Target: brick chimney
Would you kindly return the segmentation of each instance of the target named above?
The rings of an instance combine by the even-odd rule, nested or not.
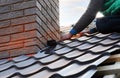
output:
[[[0,58],[3,58],[16,56],[24,54],[28,54],[37,52],[41,49],[45,47],[46,43],[47,40],[56,39],[54,40],[59,40],[60,36],[59,38],[59,1],[57,0],[0,0]]]

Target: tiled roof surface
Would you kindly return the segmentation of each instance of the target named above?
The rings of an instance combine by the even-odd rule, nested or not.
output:
[[[5,60],[0,60],[0,78],[7,78],[5,77],[12,78],[89,78],[93,76],[97,70],[97,66],[110,57],[110,53],[119,49],[120,49],[120,34],[117,33],[107,34],[104,35],[99,33],[98,34],[92,35],[85,35],[77,39],[72,40],[68,40],[61,42],[59,42],[55,49],[55,53],[51,55],[50,54],[46,54],[43,52],[39,52],[36,54],[32,56],[21,55],[21,56],[11,59],[13,60],[9,60],[3,59]]]

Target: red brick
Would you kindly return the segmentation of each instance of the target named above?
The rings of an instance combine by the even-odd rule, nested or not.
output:
[[[0,20],[10,19],[11,17],[11,13],[10,12],[8,13],[0,14]]]
[[[33,1],[28,1],[20,3],[15,4],[12,6],[12,10],[17,10],[29,8],[37,6],[36,5],[36,0],[31,0]]]
[[[42,27],[38,24],[36,23],[31,23],[29,24],[25,24],[25,31],[36,30],[38,30],[41,34],[43,36],[47,36],[45,34],[47,33],[42,29],[44,28],[40,28]]]
[[[0,59],[9,57],[10,53],[9,55],[9,51],[0,51]]]
[[[7,27],[9,28],[4,28],[0,29],[0,36],[10,34],[11,33],[10,28],[12,27]]]
[[[9,42],[0,44],[0,47],[7,46],[9,46],[12,45],[10,46],[14,45],[24,43],[23,39],[22,41]]]
[[[51,38],[49,36],[46,35],[45,37],[42,37],[38,39],[42,42],[42,44],[46,44],[47,40],[51,40]],[[45,38],[46,37],[46,38]]]
[[[24,40],[24,45],[25,47],[32,46],[36,45],[39,46],[40,42],[37,38],[34,38],[30,39]]]
[[[33,16],[28,16],[19,18],[13,19],[11,20],[11,24],[14,25],[25,24],[26,23],[35,22],[36,20],[36,15],[31,15]]]
[[[23,25],[21,25],[17,26],[11,27],[11,34],[23,32],[24,29]]]
[[[41,12],[40,9],[41,11],[41,6],[36,0],[36,7],[30,8],[25,9],[24,11],[25,15],[37,14],[36,13],[40,16]]]
[[[27,15],[29,15],[36,14],[37,8],[35,7],[33,8],[29,8],[24,10],[24,14]]]
[[[24,0],[0,0],[0,6],[3,5],[5,5],[15,3],[23,1]]]
[[[16,11],[10,12],[11,14],[11,18],[15,18],[23,16],[23,10],[19,10],[21,11]]]
[[[8,12],[9,13],[0,14],[0,20],[3,20],[10,19],[18,17],[23,16],[23,10],[19,10],[21,11]]]
[[[40,33],[35,30],[27,32],[26,32],[24,32],[20,33],[11,35],[11,41],[22,40],[22,39],[26,40],[25,39],[33,38],[37,37],[35,38],[40,37],[42,36],[39,34]]]
[[[0,43],[3,43],[11,41],[10,40],[10,35],[6,36],[0,36]]]
[[[0,28],[6,27],[10,26],[10,20],[6,20],[4,21],[0,21]]]
[[[9,12],[11,7],[12,6],[8,5],[6,6],[0,6],[0,13],[2,13]]]
[[[24,31],[23,30],[23,25],[18,26],[5,28],[0,29],[0,36],[5,35],[16,33]]]
[[[13,49],[23,47],[23,43],[19,44],[21,43],[13,45],[12,45],[0,47],[0,51],[3,51]]]
[[[30,47],[26,47],[17,49],[10,50],[10,54],[11,58],[12,56],[16,56],[26,54],[35,53],[41,50],[36,46],[28,46]]]
[[[23,54],[27,54],[37,52],[41,49],[39,48],[43,48],[46,43],[47,39],[48,40],[54,39],[59,40],[59,31],[55,31],[58,30],[59,30],[59,25],[58,21],[59,13],[56,11],[59,11],[57,6],[58,0],[54,2],[55,1],[43,0],[0,0],[0,21],[0,40],[1,38],[0,45],[0,49],[2,53],[5,52],[6,53],[5,57],[11,55],[9,56],[14,56]]]
[[[24,41],[24,46],[26,47],[30,46],[34,46],[35,45],[41,47],[39,48],[46,47],[36,38],[32,38],[34,39],[29,39]]]
[[[36,30],[34,29],[39,30],[40,26],[36,23],[28,23],[30,24],[25,24],[25,31]]]

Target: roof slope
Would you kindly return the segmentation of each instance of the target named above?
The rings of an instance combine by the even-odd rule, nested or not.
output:
[[[58,43],[58,44],[55,49],[55,53],[52,55],[39,52],[36,54],[32,56],[21,55],[21,56],[14,58],[11,60],[0,60],[0,78],[7,78],[5,77],[12,78],[89,78],[93,76],[93,74],[97,71],[96,67],[104,61],[110,57],[110,53],[118,49],[120,49],[120,34],[117,33],[107,34],[104,35],[99,33],[98,34],[92,35],[86,35],[77,39],[73,40],[68,40]]]

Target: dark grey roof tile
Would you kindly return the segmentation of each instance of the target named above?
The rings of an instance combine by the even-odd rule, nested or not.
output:
[[[79,50],[86,50],[94,46],[94,44],[85,43],[77,47]]]
[[[11,78],[23,78],[19,76],[18,76],[14,76]]]
[[[28,67],[17,71],[18,72],[23,75],[30,75],[36,72],[40,71],[41,68],[43,68],[43,66],[39,64],[35,64],[33,65]]]
[[[11,62],[6,63],[2,65],[0,65],[0,71],[2,71],[10,67],[15,64],[15,63],[11,61]]]
[[[13,61],[18,62],[28,59],[29,57],[25,55],[21,55],[21,56],[14,58],[13,57]]]
[[[110,57],[110,54],[106,52],[107,53],[95,54],[87,53],[75,59],[76,60],[80,62],[82,64],[90,64],[91,62],[91,65],[96,65],[97,66],[98,65],[106,59]],[[86,57],[87,57],[87,58],[86,59]]]
[[[114,33],[110,35],[109,38],[114,39],[120,39],[120,33]]]
[[[66,56],[65,57],[70,59],[73,58],[77,57],[85,53],[77,50],[75,50],[71,52],[64,55],[62,56]]]
[[[107,60],[110,56],[109,54],[104,54],[96,60],[95,60],[90,64],[92,65],[96,65],[97,66],[103,62],[103,61]]]
[[[69,40],[65,40],[59,43],[63,44],[67,44],[73,41]]]
[[[63,48],[59,50],[56,50],[55,53],[58,54],[64,54],[69,52],[73,49],[66,47]]]
[[[100,43],[104,45],[109,45],[114,44],[119,41],[117,40],[106,39],[100,42]]]
[[[97,66],[104,61],[110,57],[110,53],[118,49],[120,49],[119,47],[120,45],[119,41],[119,37],[117,37],[113,34],[104,34],[106,35],[100,34],[96,34],[98,35],[88,36],[84,36],[78,39],[72,40],[66,40],[62,42],[59,42],[56,48],[55,49],[55,54],[51,55],[49,54],[45,54],[44,51],[38,53],[34,55],[29,57],[24,55],[17,57],[10,61],[6,60],[4,60],[0,61],[0,78],[4,78],[8,77],[13,78],[87,78],[92,76],[96,71],[96,66]]]
[[[97,32],[95,33],[90,33],[92,34],[86,33],[83,34],[88,37],[92,37],[97,34],[99,33]]]
[[[7,59],[4,59],[0,60],[0,65],[7,63],[9,61]]]
[[[97,70],[95,70],[91,69],[93,70],[89,70],[84,74],[76,78],[88,78],[89,77],[90,78],[95,74]]]
[[[120,42],[118,43],[116,44],[120,46]]]
[[[10,69],[0,72],[0,78],[8,78],[8,77],[16,72],[16,69],[14,68],[10,68]]]
[[[77,42],[79,41],[75,41],[73,42],[72,42],[68,44],[66,44],[70,47],[74,47],[79,45],[83,43]]]
[[[63,77],[68,78],[76,78],[76,76],[79,76],[83,74],[83,73],[87,73],[86,72],[93,69],[94,71],[96,68],[96,66],[92,65],[80,65],[76,63],[72,64],[63,69],[59,71],[55,74],[54,74],[52,78],[58,78],[56,77],[61,78]],[[86,70],[88,71],[84,71],[85,70]]]
[[[57,69],[61,68],[65,66],[72,61],[69,60],[61,59],[59,60],[58,60],[46,66],[49,68],[52,69]]]
[[[81,37],[76,40],[83,41],[90,39],[90,37],[84,36]]]
[[[46,54],[43,52],[38,52],[38,53],[33,56],[33,57],[41,59],[39,58],[42,58],[48,56],[48,54]]]
[[[47,64],[52,62],[60,58],[56,55],[51,55],[49,56],[39,60],[42,64]]]
[[[53,72],[51,72],[47,70],[46,70],[39,72],[27,78],[48,78],[55,73]]]
[[[86,54],[85,54],[75,59],[76,60],[80,61],[81,62],[87,62],[100,56],[101,55],[95,55],[88,53]],[[91,63],[90,61],[89,63]],[[86,59],[86,57],[87,57],[87,58]]]
[[[96,36],[100,38],[103,38],[109,36],[111,34],[103,34],[99,33],[94,36]]]
[[[97,53],[98,52],[104,51],[109,49],[113,46],[105,46],[100,45],[96,46],[90,49],[92,51]]]
[[[63,46],[58,44],[55,48],[55,50],[57,50],[63,47]]]
[[[92,38],[88,40],[86,40],[90,43],[96,43],[102,40],[103,39],[96,38]]]
[[[36,60],[32,58],[29,59],[15,64],[17,67],[21,68],[29,66],[34,63],[36,62]]]

